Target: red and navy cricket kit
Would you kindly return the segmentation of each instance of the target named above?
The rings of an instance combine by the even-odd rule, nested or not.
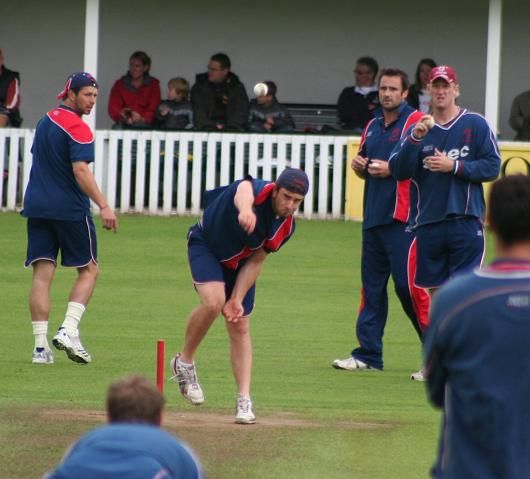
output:
[[[427,388],[430,399],[435,406],[444,410],[437,462],[432,471],[434,478],[472,479],[530,478],[530,262],[501,259],[493,262],[490,266],[460,275],[446,283],[434,296],[431,313],[431,324],[425,337],[424,350],[427,368]]]
[[[482,225],[485,207],[482,182],[494,180],[499,175],[501,160],[497,144],[493,133],[485,120],[481,115],[461,109],[457,116],[447,124],[434,126],[422,140],[416,140],[412,134],[412,129],[396,147],[390,158],[389,165],[394,177],[399,180],[410,178],[417,187],[418,199],[418,212],[414,220],[417,228],[418,258],[417,284],[424,287],[438,287],[456,272],[476,267],[481,263],[484,252]],[[435,154],[435,148],[455,161],[454,171],[446,173],[429,171],[423,164],[425,158]],[[461,247],[452,242],[453,237],[460,243]]]
[[[248,257],[261,248],[268,252],[276,252],[290,239],[295,229],[294,217],[280,218],[275,214],[272,204],[272,195],[275,183],[248,177],[243,180],[239,180],[227,186],[205,192],[205,207],[202,220],[190,229],[188,235],[188,256],[193,279],[196,284],[215,281],[225,282],[225,294],[229,299],[239,271]],[[240,226],[238,219],[239,212],[234,203],[235,194],[241,181],[251,181],[255,198],[253,208],[256,215],[256,227],[250,235]],[[253,308],[255,284],[247,294],[243,303],[246,315],[250,314]]]
[[[50,111],[38,122],[32,147],[33,160],[28,184],[24,197],[22,216],[28,218],[28,247],[26,266],[40,259],[56,262],[58,250],[61,249],[61,261],[64,266],[80,267],[97,260],[97,243],[95,229],[91,215],[89,198],[81,189],[73,173],[72,162],[81,161],[89,163],[94,161],[94,136],[89,126],[69,107],[62,105]]]
[[[420,338],[428,323],[429,297],[425,291],[414,286],[415,264],[415,249],[414,234],[407,228],[407,222],[410,215],[410,180],[398,181],[391,177],[382,178],[370,176],[367,171],[365,176],[361,273],[362,283],[362,298],[358,314],[356,329],[359,346],[352,351],[352,356],[375,368],[383,369],[383,335],[388,313],[387,283],[391,274],[393,279],[396,293],[406,314],[409,318]],[[395,146],[409,126],[418,121],[423,114],[414,110],[404,102],[399,107],[397,120],[387,126],[381,111],[366,127],[361,138],[359,154],[368,159],[387,160]]]
[[[90,202],[88,197],[80,188],[72,172],[72,163],[76,161],[84,161],[89,163],[94,161],[94,136],[89,126],[71,109],[62,105],[48,113],[37,125],[32,149],[33,159],[28,185],[25,193],[23,215],[26,217],[62,220],[78,220],[90,215]]]

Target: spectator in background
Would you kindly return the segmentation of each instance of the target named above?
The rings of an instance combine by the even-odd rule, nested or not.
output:
[[[530,478],[530,331],[530,207],[530,178],[521,175],[503,177],[492,185],[488,205],[488,224],[494,235],[496,259],[488,266],[460,276],[450,281],[437,292],[432,303],[431,324],[427,331],[424,350],[427,367],[428,395],[433,404],[443,411],[438,460],[431,474],[436,478],[473,479]]]
[[[155,116],[154,127],[164,130],[181,130],[193,128],[193,116],[191,104],[189,100],[189,83],[183,78],[177,77],[169,80],[168,85],[168,91],[167,100],[163,100],[158,107]]]
[[[22,122],[19,110],[20,99],[19,82],[19,73],[8,69],[4,65],[4,59],[2,49],[0,49],[0,127],[18,127]]]
[[[229,57],[223,53],[216,53],[210,59],[207,72],[196,75],[196,81],[191,90],[191,98],[195,127],[200,130],[237,131],[243,131],[247,128],[249,100],[244,86],[237,76],[231,70],[231,63]]]
[[[430,58],[424,58],[419,61],[415,75],[415,83],[410,86],[407,101],[412,107],[424,113],[429,113],[431,109],[431,96],[428,90],[429,76],[432,69],[437,66],[434,60]]]
[[[142,478],[171,479],[198,479],[202,476],[201,467],[191,451],[171,435],[160,429],[163,408],[165,401],[163,396],[150,381],[140,375],[133,375],[113,383],[108,390],[106,405],[108,424],[87,433],[69,449],[62,461],[54,472],[43,477],[47,479],[98,479],[102,478],[117,479],[138,479]]]
[[[509,120],[510,125],[516,132],[515,140],[524,141],[530,141],[530,90],[517,95],[514,99],[511,108]]]
[[[158,80],[150,75],[151,59],[144,51],[135,51],[129,59],[129,69],[127,73],[114,83],[110,93],[108,108],[108,112],[114,123],[114,128],[149,128],[153,123],[155,112],[161,100],[160,84]]]
[[[368,122],[373,118],[375,109],[379,106],[378,95],[378,87],[376,81],[377,74],[379,69],[377,61],[371,57],[366,56],[358,59],[354,70],[355,76],[355,85],[344,88],[339,97],[337,106],[339,121],[343,130],[347,130],[357,134],[361,134]]]
[[[249,127],[250,131],[259,132],[289,132],[295,129],[294,121],[287,108],[279,103],[276,97],[277,88],[275,83],[271,81],[266,81],[257,85],[255,89],[258,88],[258,94],[255,99],[251,101],[249,112]]]

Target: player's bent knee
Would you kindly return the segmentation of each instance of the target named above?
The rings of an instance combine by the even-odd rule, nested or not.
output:
[[[214,318],[221,314],[224,303],[224,297],[219,299],[215,299],[207,300],[202,302],[201,306],[206,314]]]

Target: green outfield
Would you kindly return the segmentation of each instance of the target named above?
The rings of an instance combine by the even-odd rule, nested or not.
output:
[[[256,307],[252,322],[255,355],[253,396],[258,422],[254,427],[233,425],[235,390],[228,357],[228,343],[222,320],[216,322],[197,355],[198,374],[206,396],[205,405],[196,408],[184,402],[174,384],[166,382],[166,428],[189,443],[201,459],[209,478],[335,478],[402,479],[426,478],[435,454],[440,416],[427,402],[423,384],[410,381],[408,376],[422,365],[418,340],[391,292],[390,315],[385,336],[385,372],[353,373],[331,369],[331,360],[348,356],[354,344],[354,320],[360,293],[360,224],[350,222],[298,221],[296,236],[277,254],[270,255],[258,284]],[[122,216],[118,235],[103,231],[97,218],[101,273],[94,297],[81,324],[81,338],[95,361],[85,366],[73,363],[57,350],[54,365],[31,365],[33,339],[26,301],[32,274],[22,266],[25,253],[25,221],[14,213],[0,213],[0,300],[2,331],[0,338],[1,378],[0,386],[0,477],[11,479],[37,478],[59,461],[65,448],[79,435],[104,421],[103,400],[109,382],[133,371],[155,379],[156,339],[165,338],[167,359],[180,347],[187,314],[197,300],[191,285],[186,258],[186,231],[194,219]],[[50,333],[62,322],[68,289],[76,272],[59,268],[55,279]]]

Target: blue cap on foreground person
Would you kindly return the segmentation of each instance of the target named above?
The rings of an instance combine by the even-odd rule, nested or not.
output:
[[[117,381],[110,386],[107,397],[107,408],[108,424],[88,432],[71,447],[55,471],[44,476],[43,479],[202,479],[201,466],[190,450],[170,434],[160,428],[162,411],[165,401],[163,396],[151,382],[142,376],[134,375]]]
[[[78,90],[84,87],[90,87],[99,88],[98,84],[96,80],[90,73],[86,72],[76,72],[71,74],[68,78],[62,91],[58,93],[57,98],[62,100],[66,99],[69,90]]]

